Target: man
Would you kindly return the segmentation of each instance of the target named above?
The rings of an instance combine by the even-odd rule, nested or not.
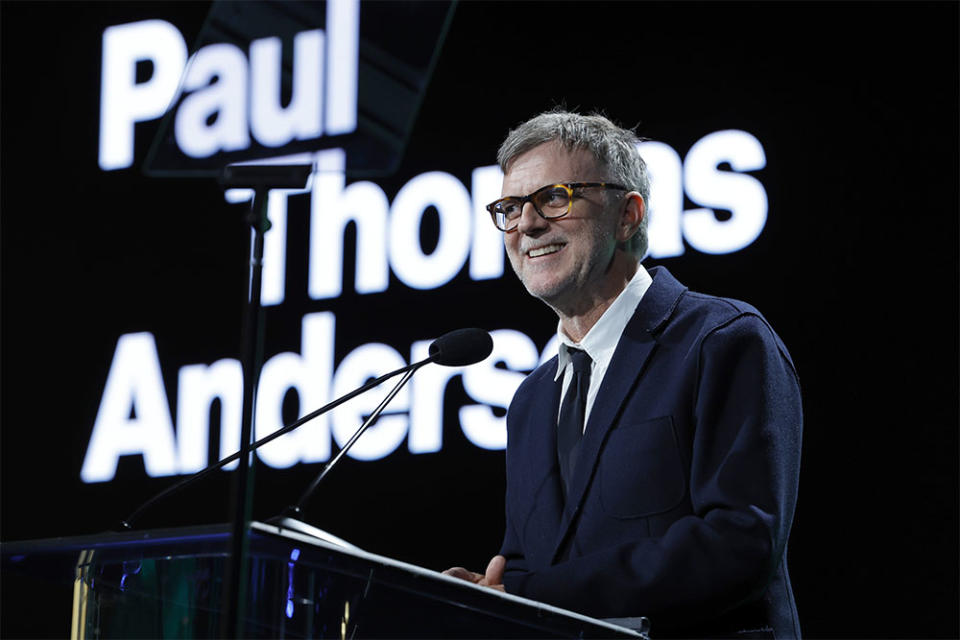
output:
[[[787,542],[796,499],[801,431],[800,389],[789,354],[764,318],[748,304],[690,292],[661,267],[648,271],[639,263],[647,248],[646,229],[649,182],[634,134],[601,117],[554,111],[537,116],[509,133],[497,156],[504,173],[502,198],[488,207],[503,236],[511,265],[530,294],[547,303],[558,315],[559,355],[533,372],[517,390],[508,412],[506,530],[502,549],[482,575],[457,567],[447,574],[597,617],[648,616],[653,637],[797,637],[799,626],[786,565]]]

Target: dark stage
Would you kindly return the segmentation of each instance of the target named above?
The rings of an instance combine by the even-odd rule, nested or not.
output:
[[[381,448],[344,460],[306,506],[306,520],[364,549],[429,568],[482,567],[501,544],[505,460],[495,432],[514,387],[530,371],[557,327],[554,315],[527,294],[490,246],[492,225],[472,229],[477,201],[489,193],[496,149],[509,127],[558,104],[584,111],[599,110],[649,140],[656,233],[645,266],[663,265],[692,290],[745,300],[762,311],[788,346],[799,373],[805,403],[800,493],[790,544],[790,569],[803,632],[811,638],[956,638],[958,629],[958,8],[958,2],[586,3],[462,2],[456,5],[395,167],[387,174],[360,176],[350,171],[357,154],[348,150],[346,185],[369,180],[388,202],[391,227],[382,237],[351,224],[318,232],[317,193],[289,196],[284,233],[285,261],[266,310],[265,359],[272,359],[276,388],[261,395],[286,422],[364,381],[369,360],[403,364],[432,339],[454,328],[480,326],[506,341],[496,364],[476,374],[427,373],[381,426]],[[248,244],[244,204],[230,204],[210,175],[162,177],[144,170],[163,120],[147,116],[133,126],[132,165],[101,169],[101,64],[105,28],[155,18],[174,25],[193,54],[211,3],[2,3],[0,225],[2,255],[0,541],[102,532],[199,463],[214,460],[228,406],[218,400],[207,410],[209,454],[187,452],[189,378],[200,366],[238,357]],[[374,406],[367,402],[319,430],[256,464],[253,517],[270,518],[300,494],[355,421]],[[143,515],[142,528],[218,523],[229,519],[230,473],[217,473]],[[113,420],[150,428],[151,455],[120,455],[109,442],[98,461],[88,460],[97,416],[124,411]],[[106,399],[111,369],[144,372],[133,403]],[[692,223],[694,216],[725,239],[716,247]],[[8,621],[16,594],[4,592],[0,613]],[[322,389],[298,395],[297,385],[319,380]],[[744,154],[726,157],[723,145],[732,140]],[[723,184],[741,187],[740,199],[721,193]],[[418,226],[396,220],[425,210]],[[138,82],[147,82],[152,69],[137,65]],[[361,58],[391,68],[361,46]],[[390,95],[373,100],[391,114]],[[442,203],[416,200],[443,191]],[[118,342],[130,336],[122,364]]]

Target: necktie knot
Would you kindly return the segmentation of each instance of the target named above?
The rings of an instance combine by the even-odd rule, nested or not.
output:
[[[570,357],[574,373],[580,375],[589,375],[592,362],[591,358],[584,350],[568,347],[567,351]]]

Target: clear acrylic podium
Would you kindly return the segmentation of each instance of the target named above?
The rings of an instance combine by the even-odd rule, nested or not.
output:
[[[614,624],[463,582],[436,572],[366,552],[308,527],[291,528],[251,521],[249,525],[248,574],[245,578],[246,602],[242,603],[244,637],[266,638],[646,638],[646,618],[634,618]],[[36,630],[36,637],[117,638],[217,638],[221,627],[222,578],[230,547],[230,528],[227,524],[198,527],[105,534],[2,544],[5,628],[22,634]],[[37,612],[26,606],[10,606],[14,601],[36,603]],[[18,624],[15,616],[31,617]],[[56,627],[44,630],[44,622]]]

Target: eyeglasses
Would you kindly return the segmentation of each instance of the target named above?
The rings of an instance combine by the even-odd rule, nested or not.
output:
[[[507,232],[511,231],[517,227],[525,203],[530,202],[541,217],[548,220],[562,217],[569,213],[574,196],[574,190],[586,188],[599,188],[628,191],[629,189],[618,184],[598,182],[573,182],[552,184],[543,187],[526,196],[510,196],[499,199],[486,206],[496,227],[502,231]]]

